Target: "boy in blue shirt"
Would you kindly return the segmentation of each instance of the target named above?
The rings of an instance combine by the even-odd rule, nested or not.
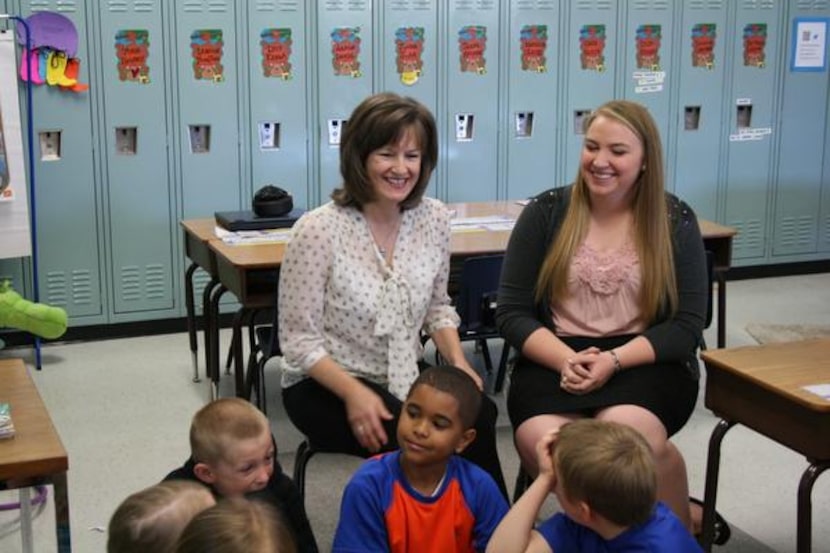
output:
[[[656,471],[652,452],[644,438],[634,429],[621,424],[593,419],[581,419],[562,426],[560,430],[548,432],[536,445],[540,474],[498,526],[487,548],[487,553],[567,553],[572,552],[595,553],[659,552],[672,553],[697,553],[702,551],[694,538],[666,505],[656,500]],[[543,503],[551,490],[555,494],[564,513],[558,513],[534,529],[533,525]]]
[[[470,376],[455,367],[438,365],[422,372],[413,384],[403,405],[397,428],[397,439],[400,449],[371,458],[360,467],[344,490],[339,523],[335,535],[333,549],[334,553],[409,552],[430,553],[483,552],[495,527],[507,511],[506,501],[490,475],[472,463],[458,456],[475,438],[474,424],[481,404],[481,393]]]

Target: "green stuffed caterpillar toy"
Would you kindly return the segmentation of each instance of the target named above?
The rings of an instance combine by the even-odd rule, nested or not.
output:
[[[67,315],[64,309],[40,303],[34,303],[25,299],[12,289],[9,281],[0,282],[0,327],[9,327],[25,331],[37,336],[49,339],[56,339],[63,335],[67,327]]]

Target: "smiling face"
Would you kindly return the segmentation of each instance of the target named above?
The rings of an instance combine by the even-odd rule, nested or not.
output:
[[[407,198],[417,184],[421,171],[422,153],[414,131],[411,127],[404,132],[396,143],[391,143],[371,152],[366,161],[366,171],[374,191],[374,201],[383,204],[391,204],[398,205]]]
[[[630,128],[620,122],[599,114],[591,123],[586,133],[581,155],[580,164],[582,175],[592,199],[599,200],[604,198],[628,202],[632,200],[635,187],[644,165],[644,152],[642,142]]]
[[[397,427],[397,438],[401,451],[401,462],[424,469],[444,466],[451,455],[461,453],[475,437],[475,429],[465,429],[459,414],[458,402],[454,396],[425,384],[416,386],[404,403]]]
[[[266,430],[258,437],[236,441],[224,460],[209,464],[197,463],[197,475],[203,481],[213,486],[217,493],[223,497],[237,497],[264,489],[273,474],[275,450],[270,431]]]

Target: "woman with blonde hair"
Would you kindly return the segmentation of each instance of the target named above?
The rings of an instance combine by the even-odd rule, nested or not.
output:
[[[701,342],[707,308],[708,280],[703,242],[696,216],[688,205],[665,190],[664,161],[658,128],[645,106],[617,99],[601,106],[587,118],[579,169],[574,184],[540,193],[526,206],[513,231],[506,253],[498,298],[497,323],[507,342],[521,353],[511,379],[508,408],[523,466],[535,476],[537,469],[533,447],[545,433],[575,419],[588,417],[619,422],[635,428],[646,438],[655,455],[658,477],[658,498],[668,504],[688,527],[691,517],[685,462],[670,438],[689,420],[697,398],[699,371],[696,352]],[[719,518],[723,542],[729,527]]]

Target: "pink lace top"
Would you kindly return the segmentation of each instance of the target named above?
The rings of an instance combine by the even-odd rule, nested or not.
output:
[[[638,298],[641,282],[640,264],[633,243],[628,242],[617,252],[598,252],[584,243],[578,249],[572,261],[568,285],[569,296],[559,304],[551,305],[554,324],[558,334],[566,336],[599,336],[641,333],[646,325],[639,320]]]

